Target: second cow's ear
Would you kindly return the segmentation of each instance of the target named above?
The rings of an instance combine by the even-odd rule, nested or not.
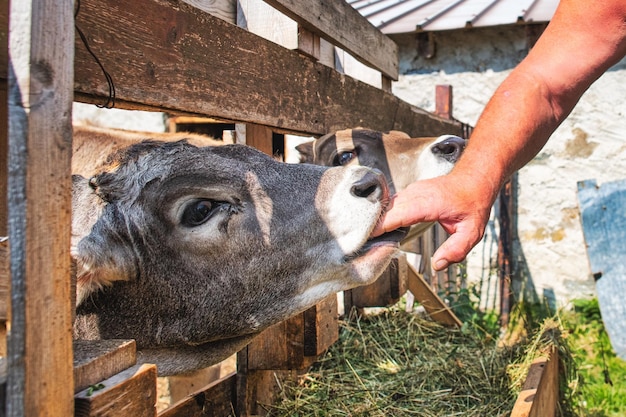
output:
[[[311,141],[300,144],[296,146],[296,150],[300,153],[300,163],[314,163],[313,149],[314,141]]]
[[[135,256],[123,219],[115,206],[104,202],[90,186],[87,179],[76,176],[73,179],[73,214],[72,237],[72,256],[76,264],[76,304],[80,305],[89,295],[111,285],[116,281],[126,281],[137,275]]]

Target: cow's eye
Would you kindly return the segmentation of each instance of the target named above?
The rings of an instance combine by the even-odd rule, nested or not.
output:
[[[333,162],[333,165],[337,166],[349,164],[348,163],[357,156],[355,151],[346,151],[338,154],[336,156]]]
[[[188,205],[183,212],[181,221],[184,226],[191,227],[199,226],[207,221],[219,207],[219,204],[214,201],[208,200],[197,200]]]

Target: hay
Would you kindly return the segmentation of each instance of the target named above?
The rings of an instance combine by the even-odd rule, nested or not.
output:
[[[560,333],[551,333],[553,337],[533,340],[512,346],[496,347],[496,341],[466,330],[446,328],[425,318],[396,309],[389,309],[375,316],[353,319],[341,323],[340,339],[300,381],[283,383],[279,402],[267,407],[269,416],[414,416],[431,417],[454,416],[505,416],[510,413],[523,382],[523,376],[535,355],[541,354],[549,343],[560,344]]]

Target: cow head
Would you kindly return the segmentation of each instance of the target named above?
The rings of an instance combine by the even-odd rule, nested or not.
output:
[[[385,269],[398,247],[399,234],[388,234],[369,242],[368,237],[383,212],[388,196],[386,181],[378,171],[359,166],[330,168],[312,165],[280,163],[252,148],[238,145],[199,148],[184,142],[145,142],[120,150],[91,180],[75,175],[73,190],[73,254],[77,262],[77,317],[74,335],[81,338],[135,338],[143,362],[157,363],[161,375],[188,371],[212,364],[235,352],[263,329],[302,311],[334,293],[371,282]]]
[[[385,175],[392,194],[404,189],[413,182],[448,174],[465,149],[466,140],[452,135],[445,135],[437,137],[410,138],[407,134],[398,131],[382,132],[361,128],[343,130],[323,136],[316,140],[301,144],[296,147],[300,154],[302,163],[330,166],[365,166],[378,169]],[[409,236],[414,236],[426,230],[432,223],[414,225]]]

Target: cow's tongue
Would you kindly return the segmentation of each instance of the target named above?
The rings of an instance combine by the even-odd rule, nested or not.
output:
[[[377,245],[387,243],[392,243],[396,244],[400,242],[408,233],[410,227],[404,227],[388,232],[376,237],[370,239],[366,241],[362,247],[354,253],[346,257],[346,261],[348,262],[361,256],[368,252],[370,249]]]
[[[406,237],[409,231],[410,227],[404,227],[388,232],[376,237],[372,238],[367,241],[363,247],[366,249],[380,242],[399,242]]]

